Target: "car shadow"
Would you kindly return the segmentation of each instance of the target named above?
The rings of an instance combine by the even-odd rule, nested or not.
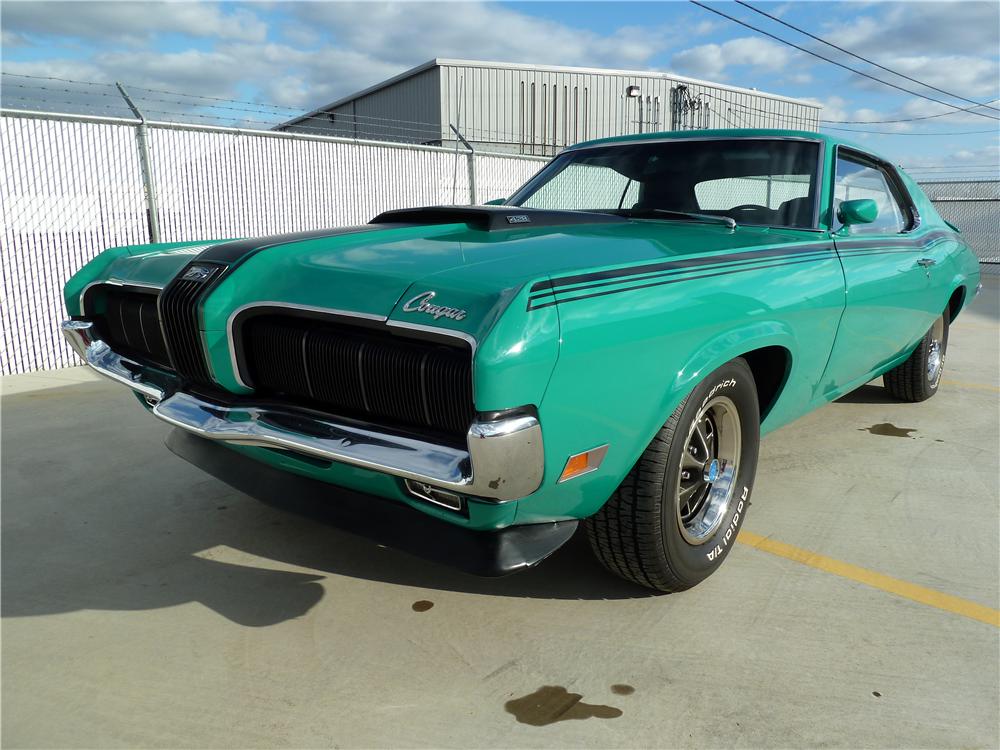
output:
[[[869,383],[860,387],[836,400],[832,403],[851,404],[897,404],[901,403],[898,399],[894,398],[884,386]]]
[[[293,497],[264,504],[201,472],[170,453],[162,443],[167,431],[113,385],[91,383],[4,398],[3,454],[2,603],[3,617],[40,615],[81,610],[147,610],[198,602],[240,626],[265,627],[304,615],[325,596],[324,578],[339,576],[420,588],[516,598],[577,599],[624,599],[652,596],[650,592],[612,576],[597,563],[580,533],[537,568],[504,578],[481,578],[421,559],[333,527],[329,514],[342,491],[333,487],[324,502],[303,502]]]

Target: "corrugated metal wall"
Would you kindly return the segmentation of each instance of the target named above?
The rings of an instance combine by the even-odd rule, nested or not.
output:
[[[455,123],[472,143],[520,154],[551,155],[563,147],[589,139],[644,132],[713,128],[783,128],[818,131],[820,107],[765,94],[659,76],[636,76],[607,73],[567,72],[520,68],[456,65],[441,66],[442,140],[449,141],[448,123]],[[628,86],[638,87],[639,97],[625,96]]]
[[[440,146],[442,130],[440,99],[440,70],[435,67],[419,73],[407,79],[352,100],[323,114],[317,115],[282,129],[286,131],[368,140],[379,140]],[[443,126],[445,131],[449,130],[446,121]]]
[[[351,100],[327,112],[283,129],[290,131],[321,133],[332,136],[452,146],[456,139],[449,126],[454,124],[478,150],[550,156],[563,147],[590,139],[645,132],[715,128],[784,128],[818,131],[820,107],[781,97],[663,75],[626,75],[612,72],[556,70],[499,65],[443,63]],[[627,97],[626,88],[636,86],[639,96]]]

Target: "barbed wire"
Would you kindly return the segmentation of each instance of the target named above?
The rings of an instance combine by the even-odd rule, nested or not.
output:
[[[302,113],[294,107],[269,103],[185,93],[130,84],[127,88],[139,102],[142,113],[173,118],[191,118],[253,129],[276,129],[357,139],[374,139],[389,136],[417,143],[439,142],[452,139],[441,123],[332,111]],[[910,118],[863,121],[859,120],[830,120],[789,112],[774,112],[706,93],[704,97],[717,105],[708,110],[731,127],[751,127],[745,118],[765,116],[771,120],[770,125],[801,123],[809,129],[821,129],[863,134],[921,136],[948,136],[990,133],[995,130],[951,131],[882,131],[837,127],[828,123],[854,124],[910,122],[957,114],[964,110]],[[56,77],[3,72],[5,89],[12,87],[18,90],[119,99],[120,94],[113,84]],[[553,140],[548,140],[547,122],[542,124],[543,140],[536,140],[538,134],[534,133],[531,141],[525,140],[526,133],[476,125],[462,128],[467,139],[485,143],[517,145],[527,149],[557,149],[570,144],[553,132]],[[3,97],[23,102],[38,102],[41,106],[64,105],[101,110],[124,110],[123,104],[118,106],[46,96],[21,96],[5,92]],[[85,91],[34,83],[10,82],[10,77],[35,81],[50,81],[88,87]],[[173,105],[174,109],[148,109],[146,103]],[[162,95],[154,97],[137,95],[133,92],[145,92]]]

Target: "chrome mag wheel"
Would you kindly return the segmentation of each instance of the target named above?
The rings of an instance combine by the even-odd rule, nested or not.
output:
[[[739,414],[732,400],[724,396],[715,396],[705,404],[694,419],[683,450],[675,493],[675,503],[678,525],[685,540],[692,545],[702,544],[714,535],[725,517],[734,493],[741,452],[741,424]]]
[[[928,348],[926,373],[928,382],[931,386],[936,386],[942,374],[944,359],[945,318],[941,315],[935,322],[930,331],[930,342]]]

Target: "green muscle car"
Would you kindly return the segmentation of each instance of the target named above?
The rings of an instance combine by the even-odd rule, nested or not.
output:
[[[154,416],[176,427],[167,441],[174,451],[248,491],[271,485],[290,498],[308,495],[345,510],[344,525],[474,572],[497,575],[535,565],[564,543],[582,521],[594,551],[606,568],[633,582],[666,592],[691,587],[713,572],[727,556],[747,514],[761,436],[881,375],[890,394],[906,402],[927,399],[939,388],[950,324],[979,289],[977,257],[904,172],[863,149],[808,131],[724,130],[648,134],[588,142],[564,150],[509,199],[485,206],[417,208],[385,212],[367,225],[262,238],[119,247],[102,252],[67,283],[65,337],[89,366],[134,391]]]

